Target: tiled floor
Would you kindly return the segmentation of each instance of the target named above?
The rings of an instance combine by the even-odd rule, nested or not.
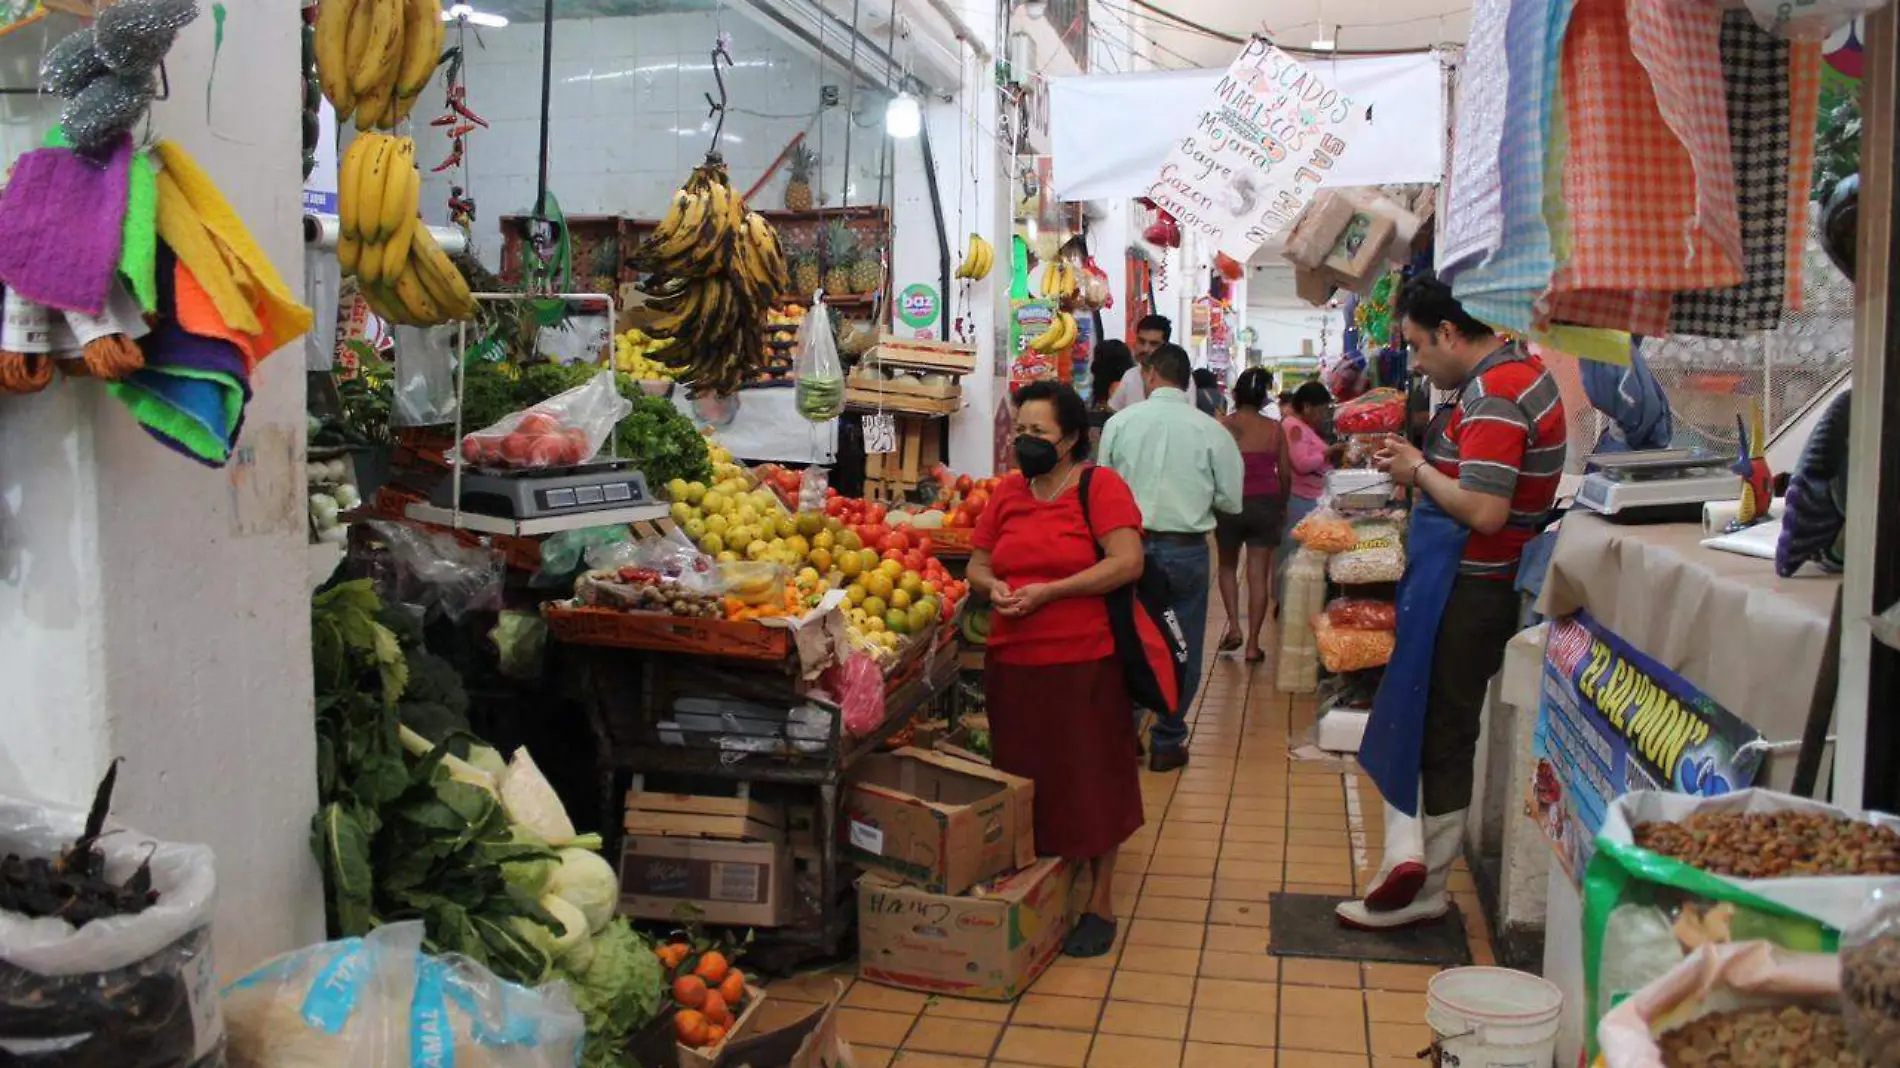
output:
[[[839,1021],[863,1068],[1208,1068],[1231,1065],[1295,1068],[1406,1068],[1431,1039],[1423,1021],[1425,984],[1434,969],[1349,961],[1285,960],[1269,955],[1268,895],[1277,890],[1345,894],[1376,870],[1381,832],[1378,794],[1363,776],[1289,758],[1313,724],[1313,701],[1277,693],[1268,663],[1252,667],[1222,656],[1210,666],[1193,719],[1191,767],[1170,775],[1141,774],[1148,824],[1124,846],[1116,888],[1121,942],[1108,957],[1085,961],[1062,958],[1013,1006],[938,998],[854,981],[849,968],[772,984],[765,1008],[772,1026],[800,1018],[844,982],[848,988]],[[1460,870],[1451,881],[1478,963],[1492,962],[1491,947],[1469,875]]]

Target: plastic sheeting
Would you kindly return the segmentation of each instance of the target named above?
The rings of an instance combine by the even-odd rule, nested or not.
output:
[[[1225,68],[1067,77],[1051,79],[1051,128],[1054,190],[1062,201],[1144,197],[1170,151],[1191,129],[1224,72]],[[1443,67],[1437,54],[1429,52],[1376,57],[1300,58],[1300,62],[1370,111],[1369,120],[1356,135],[1324,185],[1334,187],[1440,182],[1444,174],[1447,131]]]

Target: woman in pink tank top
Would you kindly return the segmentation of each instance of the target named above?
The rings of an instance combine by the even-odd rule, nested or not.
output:
[[[1218,587],[1227,622],[1218,650],[1229,652],[1241,647],[1238,576],[1242,551],[1246,550],[1248,597],[1244,659],[1250,663],[1265,659],[1259,644],[1259,634],[1272,599],[1274,550],[1280,544],[1288,496],[1294,481],[1287,443],[1280,424],[1260,412],[1272,392],[1272,376],[1262,368],[1251,368],[1241,374],[1233,389],[1235,412],[1222,421],[1239,445],[1244,465],[1242,510],[1237,515],[1217,514]]]

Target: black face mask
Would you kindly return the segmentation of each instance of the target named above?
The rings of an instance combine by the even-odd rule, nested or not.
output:
[[[1014,450],[1018,466],[1026,477],[1035,478],[1052,471],[1059,462],[1060,456],[1056,445],[1038,437],[1026,434],[1015,437]]]

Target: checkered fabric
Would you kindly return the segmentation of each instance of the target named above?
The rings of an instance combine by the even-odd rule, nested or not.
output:
[[[1790,123],[1789,46],[1760,28],[1747,11],[1728,11],[1719,30],[1727,101],[1726,118],[1737,180],[1744,278],[1739,285],[1718,289],[1680,292],[1674,298],[1670,321],[1671,333],[1730,338],[1778,327],[1784,302],[1790,172]]]
[[[1498,249],[1489,260],[1458,275],[1452,282],[1454,293],[1472,316],[1499,328],[1523,332],[1530,330],[1533,303],[1549,284],[1553,264],[1549,234],[1542,215],[1545,152],[1562,43],[1574,0],[1512,0],[1505,27],[1508,74],[1505,123],[1499,151],[1499,173],[1504,220]]]
[[[1570,224],[1570,257],[1557,267],[1540,310],[1547,319],[1650,335],[1668,331],[1670,295],[1679,290],[1735,286],[1741,279],[1732,159],[1723,122],[1719,8],[1692,0],[1579,0],[1563,43],[1562,75],[1569,143],[1563,186]]]
[[[1458,75],[1459,93],[1449,171],[1436,236],[1437,274],[1449,283],[1466,269],[1486,262],[1499,247],[1504,220],[1499,164],[1508,99],[1509,71],[1505,34],[1511,0],[1476,0],[1466,50]]]

